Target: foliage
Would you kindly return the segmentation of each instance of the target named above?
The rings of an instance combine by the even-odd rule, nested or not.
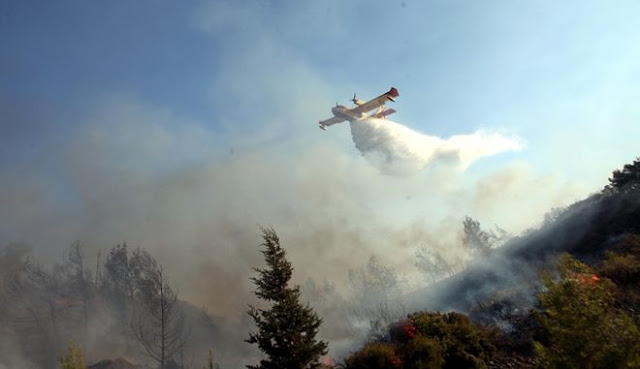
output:
[[[602,275],[610,279],[617,284],[620,285],[632,283],[636,283],[640,278],[640,259],[636,255],[627,253],[623,254],[615,253],[611,251],[607,251],[605,254],[605,261],[601,267],[599,268]]]
[[[394,268],[383,265],[376,256],[371,256],[365,268],[354,270],[349,270],[349,278],[352,298],[355,303],[349,310],[351,317],[357,322],[369,322],[367,335],[374,337],[385,336],[386,327],[401,317],[405,314],[403,307],[398,301],[402,291],[403,280],[398,277],[398,273]]]
[[[509,238],[509,234],[504,230],[496,225],[495,230],[486,231],[481,228],[479,221],[467,216],[463,222],[463,233],[464,231],[463,244],[473,252],[482,255],[486,255],[490,254],[492,249],[501,245]]]
[[[609,177],[609,185],[605,186],[605,191],[616,193],[621,192],[628,192],[640,190],[640,156],[630,164],[625,164],[622,170],[614,170],[610,179]]]
[[[60,353],[58,359],[59,369],[86,369],[84,355],[81,348],[79,347],[76,348],[73,341],[69,341],[68,347],[66,353]]]
[[[454,273],[453,269],[449,263],[436,251],[428,250],[426,247],[422,246],[415,252],[416,260],[415,265],[427,278],[431,283],[435,283],[437,280],[446,276],[452,276]]]
[[[255,268],[259,276],[251,279],[257,288],[254,294],[272,305],[268,311],[251,306],[248,313],[254,321],[258,328],[257,332],[251,333],[246,342],[257,345],[268,357],[260,361],[260,365],[247,367],[256,369],[289,368],[293,369],[320,368],[319,357],[327,353],[327,343],[316,339],[317,332],[322,321],[308,305],[304,306],[299,302],[300,294],[299,286],[288,286],[293,270],[291,264],[286,258],[286,252],[280,245],[279,238],[273,229],[262,229],[264,242],[262,252],[268,267],[267,269]]]
[[[603,368],[640,368],[640,333],[636,325],[628,315],[614,307],[613,293],[615,285],[609,280],[595,275],[589,267],[565,254],[559,264],[557,279],[548,273],[543,275],[543,282],[547,290],[540,294],[539,298],[545,310],[540,317],[541,323],[546,332],[547,343],[534,342],[539,367],[544,368],[590,369]]]
[[[364,348],[351,355],[345,359],[345,369],[371,369],[388,368],[401,367],[402,363],[400,358],[395,354],[395,345],[387,343],[372,342],[367,344]]]
[[[495,348],[490,341],[485,331],[474,325],[467,316],[459,313],[451,312],[446,314],[434,312],[421,312],[408,315],[407,320],[394,324],[390,329],[390,341],[383,343],[370,343],[344,360],[346,369],[379,368],[427,369],[486,368],[486,363],[494,354]]]
[[[403,352],[404,363],[405,362],[404,368],[409,369],[435,369],[442,368],[445,363],[445,357],[442,344],[439,340],[426,336],[420,335],[410,340],[404,347]]]
[[[484,362],[490,358],[496,350],[482,331],[475,326],[468,317],[460,313],[452,312],[446,314],[430,312],[422,312],[409,315],[409,319],[416,328],[417,334],[436,339],[442,347],[445,360],[443,368],[485,368]]]

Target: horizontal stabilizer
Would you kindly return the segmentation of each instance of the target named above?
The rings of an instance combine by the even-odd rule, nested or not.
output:
[[[373,115],[372,116],[376,118],[383,118],[396,112],[394,109],[390,108],[383,111]]]

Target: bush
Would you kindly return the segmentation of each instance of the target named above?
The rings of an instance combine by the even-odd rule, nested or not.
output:
[[[630,254],[619,254],[609,251],[605,253],[606,260],[600,269],[601,275],[610,279],[619,285],[623,285],[631,283],[637,283],[640,277],[640,261],[637,256]]]
[[[370,343],[363,348],[346,359],[345,364],[346,369],[374,369],[391,368],[416,369],[479,369],[486,368],[486,361],[494,355],[495,348],[490,342],[487,331],[480,329],[473,324],[467,316],[453,312],[444,314],[433,312],[421,312],[409,315],[407,320],[398,323],[392,326],[389,331],[390,342]]]
[[[445,362],[443,348],[439,341],[436,339],[420,335],[413,338],[403,347],[402,353],[405,363],[404,368],[409,369],[437,369],[442,368]]]
[[[495,348],[486,336],[484,332],[476,327],[467,316],[454,312],[444,314],[429,312],[422,312],[409,315],[409,320],[412,321],[419,335],[435,338],[440,342],[443,348],[445,360],[444,368],[482,368],[486,367],[484,362],[492,357],[495,352]]]
[[[345,360],[345,369],[376,369],[402,367],[401,359],[395,354],[395,346],[388,343],[376,343],[368,343],[364,348],[354,353]]]
[[[76,348],[73,342],[70,340],[66,353],[61,352],[58,358],[59,369],[85,369],[86,367],[84,356],[81,348],[79,347]]]
[[[543,281],[547,290],[538,296],[545,310],[539,317],[546,334],[546,343],[535,342],[534,345],[539,367],[544,368],[582,369],[613,368],[640,368],[640,332],[630,317],[625,313],[614,308],[613,292],[615,285],[609,280],[595,275],[589,267],[565,254],[559,264],[558,278],[554,279],[550,274],[543,275]]]

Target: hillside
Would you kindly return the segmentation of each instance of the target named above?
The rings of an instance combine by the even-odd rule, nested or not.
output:
[[[572,205],[565,210],[553,221],[534,231],[511,240],[500,249],[495,249],[490,256],[477,260],[464,271],[451,278],[441,281],[437,287],[415,293],[407,298],[407,305],[413,310],[451,310],[470,312],[478,305],[506,294],[513,290],[510,301],[519,307],[530,307],[527,302],[532,303],[535,289],[539,284],[540,270],[550,267],[550,262],[563,252],[567,252],[589,265],[596,265],[602,261],[607,250],[614,249],[618,242],[627,235],[640,234],[640,192],[608,194],[597,194]]]
[[[543,226],[511,240],[504,245],[473,261],[466,270],[431,287],[407,296],[404,303],[408,311],[419,311],[391,328],[387,334],[379,337],[346,359],[348,369],[385,367],[378,364],[367,366],[372,358],[379,363],[387,360],[397,367],[412,367],[422,363],[434,368],[531,368],[536,367],[557,368],[579,359],[574,356],[578,351],[595,362],[589,367],[598,368],[637,367],[628,363],[636,362],[640,339],[636,325],[640,320],[640,189],[640,159],[620,171],[615,171],[609,185],[604,190],[555,213]],[[558,309],[550,316],[548,310]]]

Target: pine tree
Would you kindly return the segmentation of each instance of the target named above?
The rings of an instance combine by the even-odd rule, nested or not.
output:
[[[640,190],[640,156],[630,164],[625,164],[622,170],[613,170],[612,176],[609,180],[610,184],[604,188],[605,190],[616,193],[617,192],[630,192]]]
[[[267,358],[260,361],[258,366],[247,365],[249,369],[301,369],[320,368],[319,357],[327,353],[327,343],[323,341],[318,341],[315,337],[322,322],[309,305],[304,306],[299,302],[300,296],[299,285],[290,286],[289,282],[291,278],[293,269],[290,262],[286,258],[286,252],[280,245],[278,236],[273,229],[262,229],[264,242],[261,246],[268,268],[254,268],[259,276],[250,279],[257,287],[255,293],[257,297],[270,303],[272,308],[265,310],[250,306],[248,313],[253,319],[259,331],[250,334],[246,342],[257,345]]]
[[[484,255],[490,254],[492,246],[492,236],[487,232],[482,230],[478,221],[467,216],[463,222],[464,236],[463,241],[466,246],[474,252]]]

